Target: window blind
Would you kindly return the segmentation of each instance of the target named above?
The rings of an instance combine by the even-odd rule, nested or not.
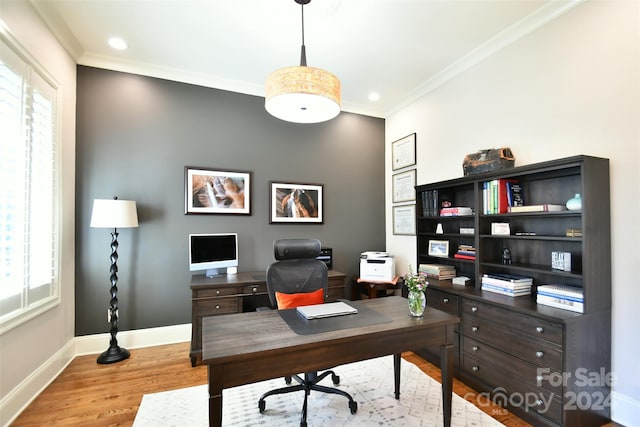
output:
[[[58,296],[57,271],[58,226],[57,129],[57,89],[37,66],[3,35],[0,56],[0,270],[0,331],[4,331],[23,320],[30,318],[48,303],[55,302]]]

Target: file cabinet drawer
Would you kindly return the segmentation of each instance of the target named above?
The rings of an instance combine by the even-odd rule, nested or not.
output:
[[[200,289],[193,291],[192,299],[208,298],[215,297],[222,297],[232,295],[237,295],[238,291],[237,287],[220,287],[212,288]]]
[[[246,295],[249,294],[263,294],[267,293],[267,289],[266,284],[262,284],[256,283],[258,284],[252,284],[248,285],[244,285],[242,293]]]
[[[196,316],[208,316],[242,312],[241,311],[240,302],[240,298],[217,298],[206,300],[200,300],[198,304],[194,304],[193,309]]]
[[[561,324],[552,323],[538,318],[522,315],[513,311],[489,304],[468,299],[463,299],[462,310],[465,318],[478,318],[490,323],[493,328],[498,328],[516,334],[521,333],[536,339],[544,340],[557,345],[563,345],[563,328]]]

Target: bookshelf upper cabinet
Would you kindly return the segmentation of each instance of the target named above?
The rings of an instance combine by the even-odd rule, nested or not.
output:
[[[582,288],[584,296],[584,313],[611,309],[611,283],[609,159],[586,156],[572,157],[416,186],[417,264],[437,263],[455,266],[458,276],[466,276],[470,278],[466,289],[480,292],[482,274],[505,273],[532,277],[534,285],[531,296],[523,297],[535,309],[535,287],[544,284],[563,284]],[[552,252],[570,253],[570,267],[565,270],[552,267]],[[582,208],[578,210],[567,210],[565,204],[577,194],[581,194]],[[429,250],[435,242],[448,242],[448,253],[444,256]],[[471,215],[465,210],[458,216],[455,208],[471,208]]]

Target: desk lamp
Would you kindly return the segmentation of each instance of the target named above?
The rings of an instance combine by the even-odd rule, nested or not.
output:
[[[90,227],[99,228],[113,228],[111,244],[110,291],[111,298],[108,313],[108,320],[111,326],[110,331],[111,338],[109,348],[97,358],[97,363],[102,364],[108,364],[117,362],[127,359],[130,355],[129,351],[119,346],[116,337],[118,330],[118,301],[117,296],[118,292],[117,283],[118,278],[117,274],[118,270],[117,266],[118,254],[117,255],[118,243],[117,239],[118,235],[117,228],[121,228],[138,227],[138,220],[136,206],[136,202],[128,200],[119,200],[115,196],[113,200],[105,199],[95,199],[93,205]]]

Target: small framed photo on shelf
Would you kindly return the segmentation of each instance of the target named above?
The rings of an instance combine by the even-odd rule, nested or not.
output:
[[[238,214],[251,215],[250,203],[251,189],[251,172],[220,169],[203,168],[187,166],[185,170],[185,214]]]
[[[410,205],[405,205],[395,206],[392,208],[393,212],[393,235],[416,235],[416,209],[414,204]]]
[[[508,223],[491,223],[491,234],[494,235],[510,235],[510,224]]]
[[[416,163],[416,132],[392,143],[392,170],[396,170],[415,165]]]
[[[407,171],[395,174],[392,178],[393,198],[393,203],[406,202],[415,200],[416,171],[416,169],[412,169]]]
[[[270,182],[270,223],[323,223],[323,185],[318,184],[285,183],[279,182]]]
[[[449,254],[449,241],[441,240],[429,240],[428,245],[428,256],[448,258]]]

